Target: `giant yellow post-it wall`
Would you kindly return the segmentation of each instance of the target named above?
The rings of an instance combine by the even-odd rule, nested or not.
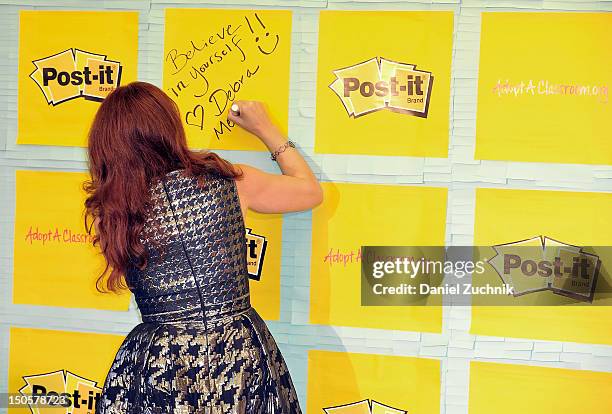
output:
[[[612,52],[609,45],[612,34],[612,13],[532,12],[484,12],[482,22],[478,79],[478,103],[475,159],[595,164],[612,164],[612,142],[609,138],[612,127],[612,106],[608,100],[608,89],[612,82]]]
[[[89,127],[102,100],[115,88],[135,80],[137,76],[138,30],[138,12],[20,10],[19,58],[18,71],[18,144],[30,144],[86,147]]]
[[[319,15],[319,37],[315,131],[315,153],[395,155],[439,157],[447,157],[448,151],[450,87],[453,32],[453,11],[332,11],[324,10]]]
[[[612,194],[606,193],[499,189],[479,188],[476,192],[475,231],[474,242],[476,246],[488,246],[529,239],[535,236],[544,236],[561,242],[578,246],[610,246],[612,241]],[[542,302],[528,299],[537,295],[544,297],[553,293],[545,291],[527,294],[524,300],[532,305],[513,306],[507,303],[514,298],[499,301],[505,306],[473,306],[471,332],[475,334],[575,342],[612,344],[612,307],[586,304],[578,306],[542,306],[537,304]],[[598,283],[609,284],[610,275],[601,271]],[[608,263],[611,258],[602,258],[603,264]]]
[[[166,9],[163,70],[163,89],[178,104],[186,131],[190,147],[217,149],[266,151],[265,147],[256,136],[227,120],[227,112],[235,100],[256,100],[263,101],[274,123],[286,134],[288,125],[289,74],[292,13],[288,10],[191,9]]]
[[[346,414],[433,414],[438,414],[440,410],[440,361],[435,359],[369,354],[310,350],[308,356],[307,413]]]
[[[472,361],[470,365],[469,414],[487,414],[491,413],[502,414],[539,414],[544,413],[567,414],[581,413],[602,414],[612,412],[612,373],[532,366]]]
[[[112,310],[128,310],[130,296],[128,291],[118,295],[113,293],[104,294],[97,291],[95,287],[95,281],[105,266],[99,246],[93,247],[91,243],[92,236],[86,233],[83,216],[85,193],[82,189],[82,184],[89,176],[85,173],[17,170],[16,175],[16,191],[14,249],[13,303],[78,308],[90,308]]]
[[[310,323],[360,327],[435,332],[440,332],[442,319],[441,304],[437,302],[441,295],[434,295],[427,306],[361,306],[361,246],[443,246],[445,241],[447,188],[323,182],[324,202],[313,209],[310,287]]]
[[[248,210],[245,220],[245,225],[247,233],[247,263],[251,277],[249,281],[251,296],[251,302],[264,319],[271,320],[278,320],[280,316],[280,270],[282,239],[282,214],[263,214]]]
[[[8,380],[8,393],[32,393],[33,386],[44,387],[48,393],[68,393],[72,395],[77,390],[81,397],[81,408],[71,408],[71,413],[84,413],[93,412],[93,400],[90,406],[90,398],[100,392],[116,352],[125,338],[120,335],[90,333],[54,330],[11,327],[9,343]],[[28,408],[11,408],[9,414],[22,414],[39,411],[35,407],[33,411]],[[61,412],[57,409],[48,412]]]

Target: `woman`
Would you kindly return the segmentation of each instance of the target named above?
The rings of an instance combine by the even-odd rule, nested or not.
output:
[[[322,202],[322,189],[308,165],[270,120],[262,104],[256,101],[237,101],[239,112],[228,111],[228,119],[259,137],[279,164],[283,174],[270,174],[245,164],[232,164],[210,151],[196,152],[189,150],[177,105],[159,88],[146,82],[134,82],[114,90],[101,104],[90,129],[88,147],[91,179],[83,185],[87,192],[85,224],[90,232],[89,216],[97,229],[93,245],[99,245],[108,264],[98,283],[108,274],[105,287],[111,291],[129,288],[133,293],[143,321],[132,329],[119,348],[105,380],[96,408],[96,414],[141,413],[272,413],[293,414],[301,412],[294,386],[282,354],[264,322],[250,303],[247,267],[244,217],[248,208],[263,213],[279,213],[309,209]]]

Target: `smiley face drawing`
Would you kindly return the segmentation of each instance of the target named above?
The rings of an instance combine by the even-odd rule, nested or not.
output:
[[[258,35],[253,28],[250,21],[246,15],[245,19],[251,32],[251,33],[255,35],[255,41],[260,52],[266,55],[268,55],[274,52],[279,42],[279,38],[278,33],[274,35],[276,41],[270,41],[270,31],[266,27],[260,18],[256,12],[255,17],[261,26],[262,30],[263,36]],[[271,44],[274,47],[270,47]]]

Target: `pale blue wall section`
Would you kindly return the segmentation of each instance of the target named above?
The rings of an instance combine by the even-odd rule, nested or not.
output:
[[[0,168],[0,393],[7,391],[8,330],[10,325],[126,334],[139,320],[133,302],[129,313],[123,313],[12,305],[12,254],[15,190],[14,170],[20,168],[79,171],[86,168],[83,149],[16,145],[18,28],[18,10],[23,9],[96,9],[140,11],[138,69],[139,79],[161,85],[163,47],[164,7],[290,8],[293,12],[289,134],[297,143],[319,177],[325,181],[410,184],[447,187],[449,191],[447,222],[447,243],[457,245],[471,244],[473,240],[474,188],[481,187],[582,190],[612,192],[612,167],[597,166],[479,161],[473,160],[480,28],[480,13],[485,10],[612,11],[612,2],[499,0],[397,2],[332,0],[262,1],[96,1],[0,1]],[[401,157],[397,158],[373,157],[313,154],[318,14],[322,9],[409,10],[451,10],[456,13],[452,73],[449,159]],[[494,337],[476,337],[469,334],[470,308],[446,308],[443,334],[428,334],[308,325],[309,299],[311,223],[311,213],[292,213],[285,216],[283,229],[281,321],[268,323],[288,362],[304,409],[306,405],[307,349],[321,349],[417,356],[440,359],[442,364],[441,413],[467,413],[469,361],[473,359],[612,372],[612,347]],[[232,161],[250,163],[272,172],[278,170],[265,154],[245,152],[217,151]]]

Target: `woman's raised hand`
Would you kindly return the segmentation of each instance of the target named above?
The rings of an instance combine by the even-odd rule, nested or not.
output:
[[[254,100],[236,100],[228,111],[227,119],[235,123],[244,129],[259,137],[264,142],[272,135],[277,133],[278,129],[273,123],[270,118],[263,102]],[[237,105],[239,113],[236,113],[232,108]]]

